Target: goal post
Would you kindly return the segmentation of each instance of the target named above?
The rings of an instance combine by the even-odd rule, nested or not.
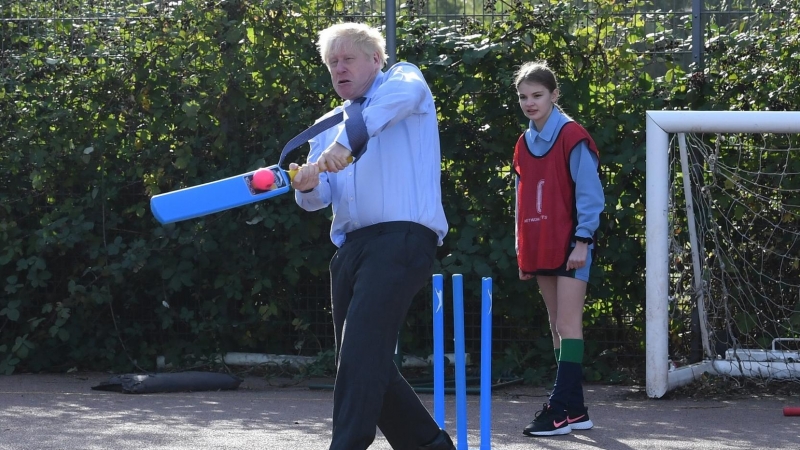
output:
[[[677,368],[670,366],[669,331],[670,317],[670,239],[674,231],[670,228],[671,197],[670,153],[675,146],[671,138],[677,136],[683,138],[685,134],[764,134],[769,133],[800,134],[800,112],[750,111],[646,111],[646,211],[645,215],[646,263],[645,341],[646,347],[646,390],[649,397],[658,399],[670,390],[692,382],[706,372],[733,375],[746,375],[742,368],[751,365],[750,361],[738,364],[738,369],[731,369],[729,365],[721,365],[709,349],[709,341],[704,339],[702,361]],[[778,368],[785,377],[797,376],[796,351],[793,358],[789,358],[789,363]],[[695,256],[689,264],[694,266],[695,279],[700,273],[699,258]],[[703,298],[701,294],[695,305],[699,311],[703,310]],[[691,223],[689,232],[692,236],[692,247],[696,247],[693,228]],[[774,342],[772,350],[766,352],[766,356],[777,356]],[[687,195],[692,195],[688,180],[684,180]],[[692,214],[693,209],[690,198],[688,214]],[[700,321],[704,328],[706,318],[701,316]],[[686,153],[681,139],[681,152]],[[742,354],[748,356],[747,349]]]

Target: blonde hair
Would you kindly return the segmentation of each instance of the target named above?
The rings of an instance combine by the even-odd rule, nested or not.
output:
[[[322,30],[319,34],[319,38],[317,46],[323,63],[327,65],[329,55],[347,46],[362,50],[366,54],[371,56],[373,53],[377,52],[380,59],[381,67],[385,65],[388,58],[385,49],[386,44],[385,39],[379,30],[365,24],[348,22],[334,25]]]

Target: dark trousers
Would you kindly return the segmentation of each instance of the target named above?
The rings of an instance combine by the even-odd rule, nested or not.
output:
[[[399,332],[414,296],[430,280],[438,236],[425,226],[410,222],[388,222],[363,228],[348,234],[345,243],[336,253],[331,262],[332,312],[335,330],[337,373],[334,387],[333,434],[330,450],[365,450],[374,441],[377,425],[395,450],[415,450],[437,437],[439,428],[413,389],[402,376],[393,360]]]

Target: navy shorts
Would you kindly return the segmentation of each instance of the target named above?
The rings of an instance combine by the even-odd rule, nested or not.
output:
[[[589,279],[591,263],[592,263],[593,250],[591,247],[587,254],[586,263],[582,268],[578,269],[566,270],[565,264],[560,268],[548,270],[540,270],[532,273],[533,275],[542,276],[560,276],[578,279],[588,283]]]

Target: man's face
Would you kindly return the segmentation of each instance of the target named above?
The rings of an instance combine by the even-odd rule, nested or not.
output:
[[[356,99],[364,95],[371,86],[381,67],[377,52],[370,55],[351,45],[343,44],[333,49],[325,62],[331,75],[332,82],[335,90],[340,97],[346,100]]]

